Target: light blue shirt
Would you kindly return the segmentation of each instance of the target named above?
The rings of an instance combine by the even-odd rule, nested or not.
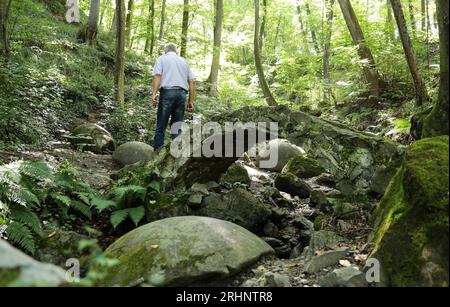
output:
[[[179,87],[189,91],[189,81],[194,80],[195,76],[189,66],[188,62],[183,58],[179,56],[174,52],[169,52],[162,56],[157,59],[153,68],[153,76],[157,75],[161,75],[161,81],[160,88],[172,88]]]

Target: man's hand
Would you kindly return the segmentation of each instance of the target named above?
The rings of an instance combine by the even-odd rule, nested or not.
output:
[[[157,93],[155,93],[152,95],[152,100],[153,106],[155,109],[158,105],[158,97]]]
[[[189,113],[193,113],[194,111],[194,104],[193,102],[189,102],[188,104],[188,108],[187,109]]]

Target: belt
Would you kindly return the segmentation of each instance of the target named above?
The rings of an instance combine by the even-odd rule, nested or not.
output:
[[[165,88],[161,88],[161,90],[182,90],[187,91],[187,90],[181,87],[163,87]]]

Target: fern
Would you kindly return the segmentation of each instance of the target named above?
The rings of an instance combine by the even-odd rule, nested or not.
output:
[[[123,210],[118,210],[113,212],[111,215],[110,219],[111,223],[115,229],[119,225],[124,221],[125,221],[129,214],[128,209],[121,209]]]
[[[117,206],[117,203],[111,200],[107,200],[95,197],[91,199],[91,206],[92,206],[97,209],[100,213],[106,209],[113,208]]]
[[[146,194],[147,190],[145,187],[134,185],[128,185],[130,186],[126,186],[118,187],[112,190],[113,195],[115,196],[117,200],[121,202],[124,201],[127,196],[131,196],[131,198],[137,198],[143,200],[145,199]]]
[[[11,219],[21,223],[28,226],[34,232],[39,235],[42,235],[42,229],[40,220],[36,214],[26,207],[20,206],[15,205],[11,206],[10,211]]]
[[[72,208],[78,211],[88,218],[90,219],[92,218],[92,214],[89,206],[85,204],[80,201],[74,200],[72,200],[70,204],[71,208]]]
[[[143,206],[139,206],[141,207],[131,208],[128,209],[129,215],[130,219],[135,223],[136,227],[143,218],[145,214],[145,210]]]
[[[7,238],[12,242],[16,244],[21,248],[34,256],[36,246],[30,229],[23,224],[19,222],[13,222],[9,224],[6,230]]]

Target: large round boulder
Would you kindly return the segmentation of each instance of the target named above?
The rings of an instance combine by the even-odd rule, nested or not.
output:
[[[113,159],[118,162],[124,166],[134,164],[138,162],[151,160],[154,155],[154,148],[147,144],[140,142],[128,142],[123,144],[117,148],[113,155]]]
[[[0,287],[10,286],[11,287],[55,287],[66,283],[65,272],[60,268],[52,264],[42,263],[35,260],[9,244],[5,241],[0,239]]]
[[[139,227],[120,238],[105,251],[104,256],[118,260],[118,264],[107,269],[103,284],[107,286],[125,286],[136,285],[143,282],[147,282],[156,286],[170,286],[191,284],[197,282],[215,279],[222,279],[238,272],[245,267],[254,263],[263,256],[273,254],[273,249],[266,243],[255,235],[241,227],[230,222],[204,217],[189,216],[191,217],[177,217],[161,220]]]
[[[372,221],[374,230],[372,242],[375,247],[371,257],[377,259],[380,263],[382,285],[399,286],[444,286],[448,287],[449,283],[449,150],[449,140],[448,136],[425,139],[415,143],[407,150],[402,165],[388,187],[384,196],[372,215]]]
[[[261,166],[260,161],[270,160],[271,161],[275,155],[277,158],[276,162],[274,166],[267,169],[276,172],[281,172],[288,162],[293,158],[304,154],[304,151],[299,147],[291,143],[286,140],[280,139],[276,139],[268,142],[267,146],[260,146],[257,158],[258,165]]]
[[[100,126],[96,124],[91,123],[87,123],[80,125],[73,130],[72,133],[75,137],[79,137],[83,136],[93,140],[91,145],[88,141],[87,144],[75,144],[78,145],[86,145],[90,148],[92,147],[93,151],[100,152],[110,151],[110,152],[115,150],[116,146],[115,140],[112,136],[107,130]]]

